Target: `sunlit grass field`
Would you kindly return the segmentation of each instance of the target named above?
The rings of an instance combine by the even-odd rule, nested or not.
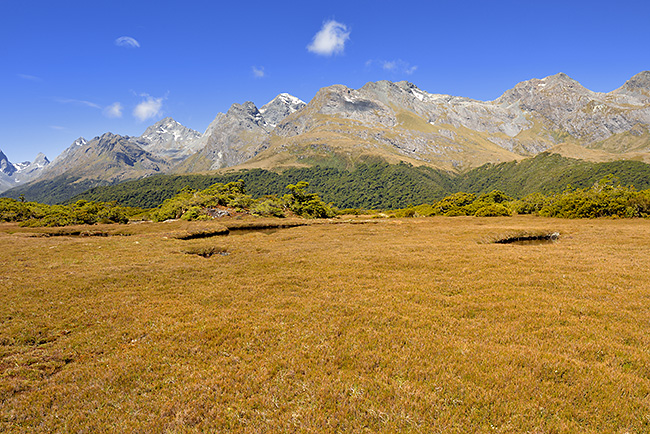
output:
[[[527,216],[506,218],[373,219],[353,224],[341,220],[263,232],[235,232],[228,235],[182,241],[172,236],[180,231],[204,230],[208,223],[165,223],[91,228],[116,233],[112,236],[36,236],[39,230],[0,225],[0,432],[142,432],[341,433],[345,432],[500,433],[650,433],[650,220],[560,220]],[[538,245],[492,244],[498,237],[525,231],[559,231],[557,243]]]

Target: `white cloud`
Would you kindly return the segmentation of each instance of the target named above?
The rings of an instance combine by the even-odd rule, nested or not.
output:
[[[42,79],[38,77],[32,75],[22,74],[17,74],[18,77],[22,79],[31,81],[40,82],[42,81]]]
[[[133,48],[139,48],[140,46],[139,42],[133,38],[128,36],[124,36],[117,38],[115,41],[115,45],[124,47]]]
[[[66,104],[70,104],[81,105],[93,108],[100,109],[102,107],[95,103],[88,101],[84,100],[68,99],[58,99],[57,101],[60,103]]]
[[[371,67],[374,65],[380,65],[383,70],[388,71],[392,73],[401,74],[411,75],[416,71],[418,67],[400,59],[394,60],[374,60],[370,59],[365,62],[365,67]]]
[[[262,78],[265,76],[265,72],[264,67],[257,67],[253,66],[252,69],[253,74],[255,78]]]
[[[350,33],[346,25],[332,20],[331,20],[324,23],[321,29],[314,37],[311,43],[307,47],[308,51],[319,55],[330,56],[334,54],[339,54],[343,53],[345,43],[349,38]]]
[[[404,72],[408,75],[410,75],[416,71],[418,67],[417,68],[416,64],[405,69]]]
[[[139,121],[143,121],[159,116],[162,112],[162,106],[163,98],[154,98],[148,95],[142,94],[147,98],[138,104],[133,111],[133,116],[137,118]]]
[[[55,125],[51,125],[50,127],[51,129],[59,131],[66,130],[66,128],[61,126]]]
[[[122,113],[123,107],[120,102],[116,102],[104,108],[103,112],[104,116],[111,118],[120,118],[122,117]]]

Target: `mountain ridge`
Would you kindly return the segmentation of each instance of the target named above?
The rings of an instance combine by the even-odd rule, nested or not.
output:
[[[81,157],[79,150],[89,145],[82,137],[59,156],[41,176],[64,175],[89,179],[89,175],[73,164],[91,167],[103,176],[93,178],[105,184],[159,173],[188,173],[221,170],[228,168],[258,168],[280,170],[291,167],[305,167],[317,164],[348,169],[364,161],[406,162],[458,173],[486,164],[521,160],[552,149],[575,156],[608,161],[619,159],[650,160],[650,71],[642,71],[629,79],[619,88],[607,93],[591,91],[564,73],[522,81],[493,101],[480,101],[465,97],[430,93],[407,81],[391,82],[385,80],[367,83],[357,90],[339,84],[321,88],[308,103],[283,92],[260,108],[250,101],[235,103],[224,113],[219,113],[202,134],[185,127],[171,118],[162,119],[150,127],[139,137],[124,137],[123,155],[131,153],[146,157],[138,167],[123,160],[124,173],[116,176],[115,164],[106,168]],[[100,159],[101,153],[89,153]]]

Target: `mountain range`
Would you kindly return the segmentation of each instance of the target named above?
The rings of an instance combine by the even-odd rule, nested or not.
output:
[[[0,191],[11,198],[23,194],[27,199],[48,202],[63,201],[93,186],[108,185],[161,173],[198,173],[230,168],[260,168],[276,170],[317,165],[350,169],[363,162],[404,162],[431,167],[453,173],[460,173],[485,164],[525,159],[547,151],[591,161],[637,160],[650,163],[650,70],[634,76],[619,88],[607,93],[593,92],[563,73],[522,82],[493,101],[480,101],[462,97],[429,93],[408,82],[373,81],[357,90],[338,84],[323,88],[307,103],[284,92],[258,109],[254,103],[233,104],[226,113],[219,113],[202,134],[182,125],[171,118],[166,118],[151,126],[138,138],[107,133],[89,140],[80,138],[50,163],[42,153],[31,163],[11,164],[0,151]]]

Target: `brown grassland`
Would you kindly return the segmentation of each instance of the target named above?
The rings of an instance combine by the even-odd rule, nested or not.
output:
[[[508,218],[441,217],[420,219],[375,219],[363,224],[314,224],[268,232],[232,232],[227,236],[182,240],[169,235],[180,231],[205,230],[207,223],[169,223],[92,227],[129,236],[35,236],[39,230],[0,224],[0,432],[230,432],[253,433],[281,432],[566,433],[650,433],[650,220],[564,220],[522,216]],[[505,245],[486,242],[516,231],[559,231],[560,241],[546,245]]]

